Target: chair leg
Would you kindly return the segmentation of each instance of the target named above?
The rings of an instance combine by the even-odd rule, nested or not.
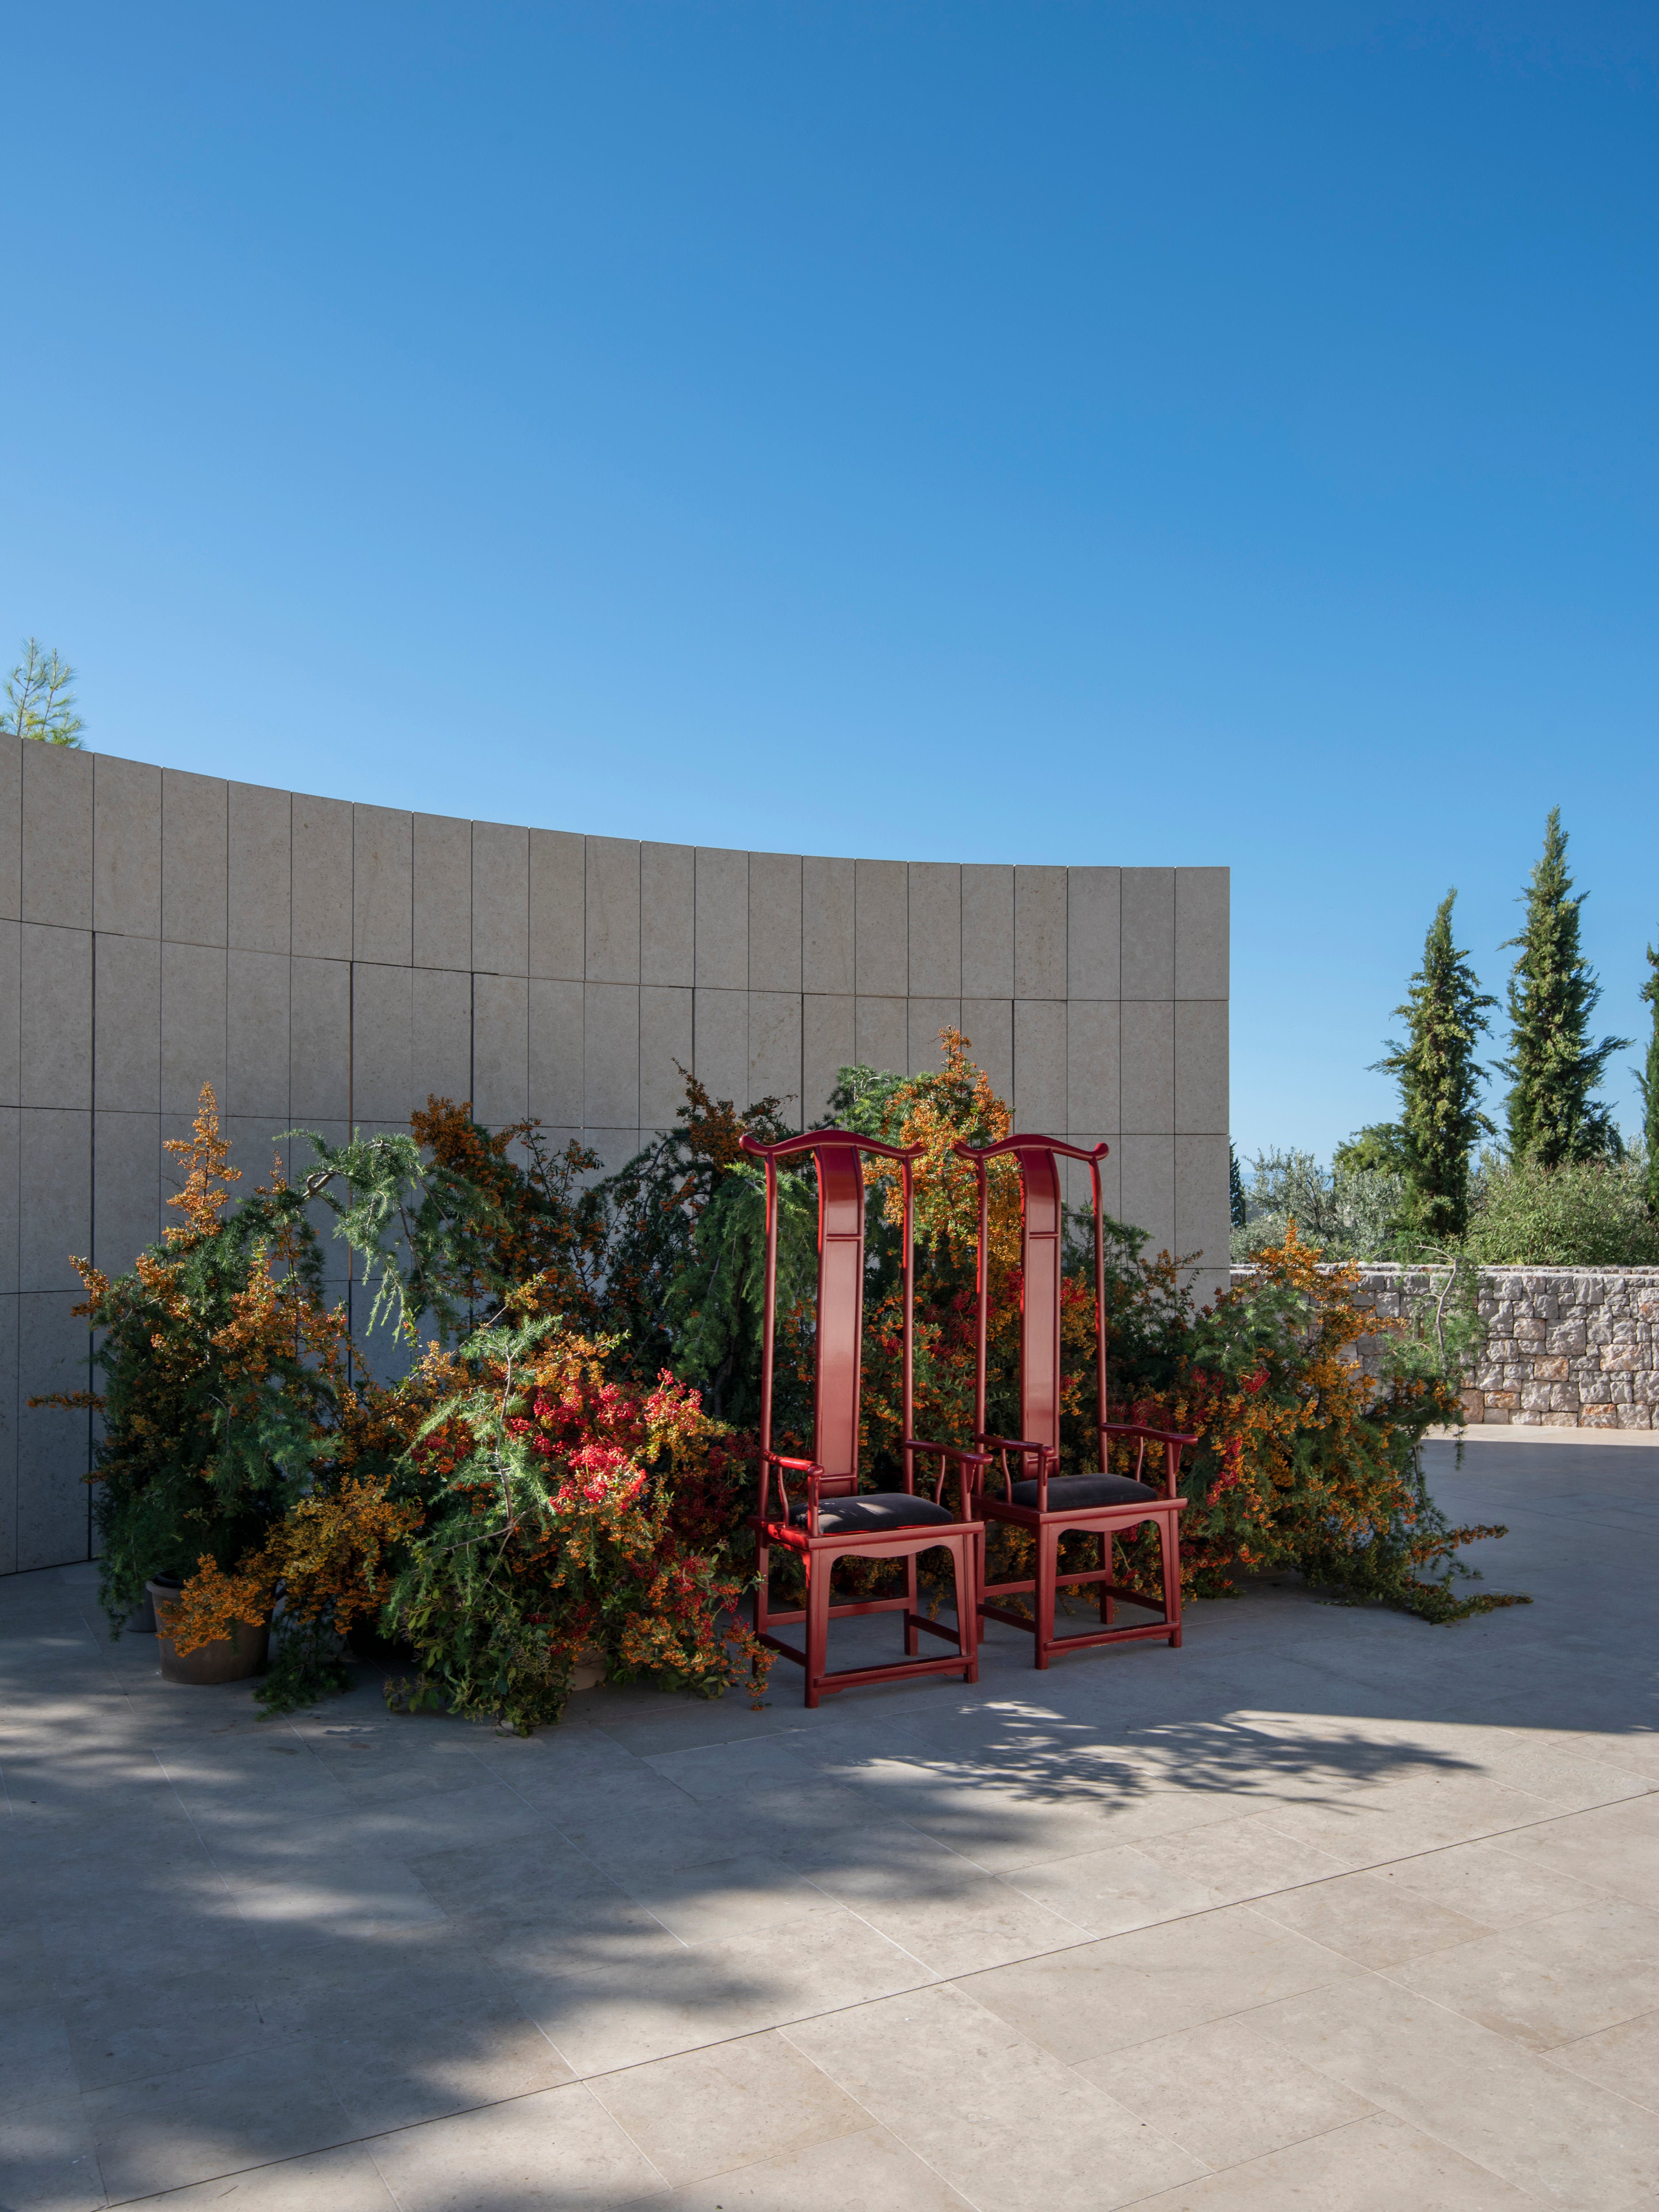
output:
[[[808,1554],[805,1560],[807,1581],[805,1635],[805,1706],[816,1709],[819,1704],[819,1685],[827,1671],[827,1648],[832,1572],[835,1554]]]
[[[1165,1617],[1171,1627],[1168,1640],[1170,1648],[1180,1648],[1182,1640],[1180,1555],[1180,1523],[1178,1516],[1171,1512],[1158,1516],[1163,1568]]]
[[[1115,1565],[1113,1537],[1109,1530],[1103,1530],[1100,1538],[1100,1567],[1105,1578],[1098,1586],[1098,1616],[1103,1626],[1111,1626],[1115,1616],[1115,1602],[1110,1594],[1109,1583]]]
[[[905,1560],[906,1579],[906,1610],[903,1616],[906,1656],[915,1657],[920,1655],[919,1632],[915,1625],[915,1617],[919,1607],[918,1555],[912,1553]]]
[[[1045,1526],[1038,1530],[1036,1587],[1033,1595],[1036,1618],[1035,1665],[1044,1670],[1049,1666],[1049,1647],[1054,1640],[1059,1541],[1059,1533]]]
[[[969,1656],[969,1662],[964,1679],[969,1683],[977,1683],[979,1677],[979,1590],[981,1579],[981,1556],[983,1537],[967,1537],[959,1543],[957,1583],[958,1643]]]

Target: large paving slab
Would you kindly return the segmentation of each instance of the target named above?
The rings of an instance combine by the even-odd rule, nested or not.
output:
[[[246,1691],[163,1685],[149,1638],[108,1640],[88,1568],[0,1580],[0,2209],[70,2212],[131,2202],[253,2212],[518,2212],[522,2208],[1029,2212],[1271,2212],[1659,2207],[1659,1449],[1495,1438],[1427,1449],[1435,1493],[1459,1521],[1509,1522],[1475,1564],[1535,1602],[1449,1628],[1323,1602],[1287,1577],[1191,1611],[1186,1644],[1077,1654],[1038,1674],[1017,1632],[994,1628],[976,1688],[939,1680],[849,1692],[809,1713],[781,1664],[763,1710],[606,1687],[578,1697],[564,1727],[525,1741],[435,1717],[388,1717],[374,1676],[307,1716],[265,1722]],[[851,1626],[848,1654],[897,1635],[878,1620]]]

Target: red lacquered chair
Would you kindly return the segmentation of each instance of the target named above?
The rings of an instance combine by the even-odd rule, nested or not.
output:
[[[989,1465],[989,1454],[917,1440],[913,1436],[913,1161],[916,1153],[837,1129],[811,1131],[769,1146],[744,1133],[741,1146],[766,1164],[766,1236],[759,1510],[752,1522],[758,1544],[755,1630],[766,1646],[805,1668],[805,1705],[817,1707],[822,1694],[861,1685],[951,1672],[977,1680],[977,1608],[984,1527],[969,1510],[975,1474]],[[902,1488],[860,1493],[858,1469],[865,1261],[863,1154],[898,1160],[903,1168]],[[787,1458],[771,1449],[778,1226],[777,1163],[805,1152],[815,1157],[820,1200],[813,1458]],[[834,1619],[892,1611],[903,1613],[906,1660],[830,1672],[826,1666],[829,1622]],[[837,1559],[850,1557],[905,1562],[903,1595],[854,1602],[831,1602],[831,1574]],[[918,1612],[917,1555],[936,1546],[949,1551],[954,1565],[957,1627],[929,1621]],[[775,1546],[799,1558],[807,1585],[805,1609],[775,1613],[769,1600],[769,1557]],[[940,1462],[933,1499],[915,1494],[914,1462],[918,1454]],[[958,1463],[958,1510],[953,1514],[939,1498],[949,1461]],[[921,1632],[950,1640],[956,1650],[937,1658],[918,1656]],[[805,1650],[771,1634],[774,1624],[805,1623]],[[797,1500],[788,1495],[787,1475],[800,1477]]]
[[[979,1188],[977,1347],[975,1442],[1001,1457],[1002,1497],[988,1480],[980,1505],[984,1516],[1027,1530],[1036,1542],[1036,1575],[1030,1579],[984,1584],[981,1614],[1034,1632],[1036,1667],[1045,1669],[1055,1652],[1165,1637],[1172,1648],[1181,1644],[1180,1516],[1187,1501],[1176,1493],[1181,1454],[1197,1438],[1108,1419],[1101,1161],[1109,1152],[1104,1143],[1087,1152],[1047,1136],[1015,1134],[981,1149],[958,1141],[953,1149],[975,1168]],[[1097,1467],[1070,1476],[1058,1474],[1060,1414],[1060,1318],[1064,1221],[1059,1163],[1062,1158],[1085,1162],[1091,1171],[1094,1213]],[[1001,1155],[1018,1164],[1023,1194],[1020,1437],[987,1434],[987,1348],[988,1308],[988,1163]],[[1115,1599],[1150,1607],[1155,1601],[1115,1585],[1113,1545],[1151,1520],[1160,1539],[1163,1603],[1159,1620],[1127,1626],[1112,1626]],[[1100,1629],[1056,1638],[1054,1630],[1057,1584],[1097,1584]],[[1093,1533],[1100,1539],[1100,1565],[1081,1572],[1059,1567],[1060,1538],[1073,1529]],[[1113,1438],[1129,1438],[1138,1445],[1134,1478],[1109,1472],[1108,1446]],[[1163,1450],[1163,1490],[1143,1480],[1149,1445]],[[1030,1593],[1036,1617],[1028,1619],[993,1601]],[[1018,1460],[1020,1480],[1011,1475],[1010,1457]]]

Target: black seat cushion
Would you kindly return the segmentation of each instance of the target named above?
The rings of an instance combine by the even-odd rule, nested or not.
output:
[[[818,1509],[820,1534],[876,1533],[915,1525],[950,1524],[954,1517],[947,1509],[922,1497],[902,1492],[823,1499]],[[809,1509],[803,1504],[793,1507],[791,1517],[793,1525],[805,1527]]]
[[[1048,1507],[1050,1511],[1079,1510],[1105,1506],[1123,1506],[1155,1502],[1159,1494],[1148,1486],[1128,1477],[1101,1473],[1089,1474],[1051,1477],[1048,1486]],[[1035,1510],[1038,1506],[1039,1485],[1035,1479],[1013,1484],[1011,1499],[1015,1504]]]

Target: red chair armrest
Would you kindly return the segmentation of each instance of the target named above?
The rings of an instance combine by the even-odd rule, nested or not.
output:
[[[1144,1424],[1109,1422],[1102,1425],[1103,1467],[1106,1460],[1105,1439],[1113,1436],[1139,1439],[1139,1448],[1137,1458],[1137,1480],[1144,1468],[1147,1443],[1161,1444],[1164,1448],[1166,1465],[1165,1495],[1173,1498],[1176,1494],[1181,1453],[1183,1449],[1198,1444],[1198,1437],[1157,1430]]]
[[[961,1474],[960,1517],[965,1520],[971,1517],[967,1510],[968,1492],[977,1486],[975,1471],[990,1465],[992,1458],[990,1452],[915,1438],[903,1439],[903,1449],[939,1456],[941,1463],[935,1487],[935,1503],[939,1502],[946,1468],[945,1462],[956,1461]]]

